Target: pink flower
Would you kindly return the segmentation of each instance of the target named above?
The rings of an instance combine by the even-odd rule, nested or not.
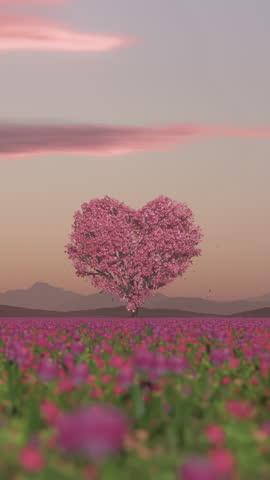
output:
[[[77,341],[73,343],[72,342],[70,349],[71,349],[71,353],[75,355],[79,355],[84,352],[84,351],[86,347],[82,342]]]
[[[119,355],[115,354],[110,358],[109,362],[108,362],[110,366],[118,368],[122,367],[126,363],[126,359]]]
[[[168,368],[169,368],[171,372],[176,373],[174,374],[179,375],[183,373],[190,368],[189,362],[187,358],[188,357],[186,357],[182,355],[175,355],[171,357],[167,357]]]
[[[105,384],[109,384],[111,379],[111,376],[110,376],[106,374],[102,374],[101,377],[102,382]]]
[[[212,460],[216,470],[220,475],[231,475],[233,472],[235,468],[236,462],[235,458],[231,451],[225,448],[218,448],[210,451],[209,453],[211,460]]]
[[[179,471],[179,475],[178,480],[219,480],[220,478],[217,473],[211,460],[203,457],[196,456],[188,459],[182,466]]]
[[[228,348],[216,349],[218,348],[213,348],[210,353],[210,360],[213,365],[220,365],[229,360],[230,356],[230,351]]]
[[[58,424],[58,443],[61,448],[67,452],[81,452],[93,458],[102,458],[115,453],[122,448],[124,439],[129,430],[129,423],[125,413],[113,406],[99,405],[90,405],[92,406],[83,407],[73,412],[64,415]]]
[[[121,395],[121,394],[126,392],[126,389],[120,385],[115,385],[113,392],[113,394],[117,396],[117,395]]]
[[[74,384],[77,385],[83,384],[86,380],[88,376],[89,370],[89,368],[86,362],[82,362],[77,364],[72,367],[71,368],[69,373],[71,378],[72,378]]]
[[[72,353],[68,352],[63,354],[63,364],[69,369],[71,369],[74,365],[75,364],[74,359],[74,355]]]
[[[42,381],[46,382],[52,380],[53,380],[58,376],[59,372],[59,368],[57,364],[53,359],[49,357],[50,358],[42,358],[38,367],[38,374]]]
[[[87,465],[83,470],[83,480],[97,480],[98,476],[98,474],[97,467],[93,465]]]
[[[163,347],[162,345],[158,347],[159,352],[164,353],[166,352],[166,348],[165,350],[164,345]]]
[[[176,347],[178,351],[182,352],[183,353],[187,352],[186,351],[186,346],[181,344],[178,344]]]
[[[269,422],[264,422],[261,426],[261,431],[262,431],[268,435],[270,436],[270,422],[268,421]]]
[[[117,378],[118,383],[121,387],[126,388],[130,387],[132,385],[134,378],[135,374],[134,369],[132,366],[128,365],[124,367],[123,367],[120,372]]]
[[[229,360],[229,366],[232,368],[236,368],[238,367],[240,363],[239,359],[235,356],[231,356]]]
[[[258,377],[254,376],[250,378],[249,381],[252,385],[258,385],[260,382]]]
[[[226,408],[229,413],[237,418],[242,419],[246,419],[251,418],[254,410],[254,407],[248,402],[246,401],[230,400],[226,402]]]
[[[141,348],[141,347],[136,349],[134,357],[134,364],[137,371],[146,371],[147,373],[152,372],[155,366],[156,354],[156,352],[151,351],[146,348]]]
[[[99,369],[103,369],[105,365],[104,362],[104,360],[100,357],[95,357],[95,361],[97,366]]]
[[[86,383],[91,384],[95,382],[96,380],[96,375],[88,375],[87,380],[86,378]]]
[[[73,381],[69,378],[65,378],[61,380],[60,380],[58,384],[57,391],[59,393],[65,392],[69,392],[73,390],[74,390],[74,385]]]
[[[30,472],[40,472],[43,468],[45,464],[45,461],[44,457],[38,448],[33,446],[25,446],[21,451],[19,457],[19,461],[22,467],[26,470]]]
[[[95,387],[94,389],[90,391],[89,396],[94,399],[97,399],[102,397],[103,395],[103,390],[99,387]]]
[[[232,379],[229,377],[225,377],[221,380],[221,384],[224,386],[225,386],[232,382]]]
[[[55,425],[60,415],[60,411],[57,405],[52,402],[47,400],[48,401],[44,401],[41,405],[41,413],[44,420],[50,425]]]
[[[215,424],[211,424],[207,426],[205,430],[205,435],[210,443],[214,444],[215,445],[222,444],[225,440],[226,436],[225,432],[221,426]]]

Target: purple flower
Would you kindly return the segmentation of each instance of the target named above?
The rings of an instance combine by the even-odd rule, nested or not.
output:
[[[164,355],[160,354],[156,354],[155,358],[154,367],[154,372],[159,376],[165,375],[169,370],[168,359],[169,358]]]
[[[259,359],[262,361],[269,362],[270,364],[270,353],[268,352],[261,352],[259,355]]]
[[[73,366],[70,370],[70,375],[74,383],[74,384],[78,385],[84,383],[86,380],[88,376],[89,370],[87,363],[83,362],[82,362]]]
[[[64,366],[70,369],[73,367],[74,367],[74,355],[72,353],[68,352],[67,352],[63,354],[63,358],[62,356]]]
[[[39,377],[44,381],[49,381],[54,379],[57,377],[59,370],[57,363],[51,358],[50,357],[48,358],[42,358],[38,367],[38,368],[37,372]]]
[[[168,357],[168,364],[169,368],[173,373],[177,374],[181,374],[185,371],[190,368],[190,366],[187,358],[181,355],[175,355],[172,357]]]
[[[81,339],[81,335],[77,333],[73,334],[74,341],[75,340],[80,340]]]
[[[130,365],[123,366],[117,378],[118,383],[124,388],[126,388],[130,387],[133,383],[134,378],[135,374],[134,368]]]
[[[14,342],[12,345],[12,343],[7,346],[6,350],[6,354],[9,359],[15,361],[18,365],[22,365],[29,362],[32,358],[32,355],[30,351],[24,346],[18,342]]]
[[[124,413],[116,407],[103,405],[91,405],[79,409],[71,413],[65,414],[61,418],[58,424],[58,443],[61,448],[67,452],[74,453],[81,453],[93,458],[103,458],[109,455],[116,453],[123,445],[124,438],[129,429],[128,419]]]
[[[266,421],[268,422],[264,422],[261,427],[261,430],[265,433],[269,435],[270,435],[270,421]]]
[[[100,345],[95,345],[93,349],[93,353],[95,354],[100,352],[102,349]]]
[[[68,353],[67,351],[67,347],[66,345],[61,343],[61,344],[58,345],[58,350],[63,354]]]
[[[182,388],[182,393],[186,394],[184,395],[188,395],[192,394],[193,390],[191,385],[187,384],[185,384]]]
[[[199,457],[194,457],[187,460],[184,464],[180,469],[180,473],[179,480],[218,480],[220,479],[214,466],[211,461],[205,458]]]
[[[26,348],[22,346],[16,349],[16,350],[14,358],[15,362],[19,364],[19,365],[23,365],[31,360],[32,356],[31,352]]]
[[[147,349],[138,349],[135,354],[134,361],[136,369],[136,370],[141,371],[151,372],[155,366],[155,359],[156,355],[155,352],[150,351]]]
[[[219,365],[223,363],[229,359],[231,353],[229,349],[228,348],[224,348],[222,349],[212,349],[210,353],[210,360],[213,365]]]
[[[21,344],[19,342],[15,341],[10,341],[7,345],[5,350],[6,354],[6,355],[9,359],[14,361],[16,358],[17,353],[20,348],[21,348]]]
[[[82,342],[77,341],[71,344],[71,352],[76,355],[80,355],[84,351],[86,347]]]
[[[249,360],[253,360],[257,355],[256,352],[255,352],[250,349],[245,349],[244,353],[246,358]]]

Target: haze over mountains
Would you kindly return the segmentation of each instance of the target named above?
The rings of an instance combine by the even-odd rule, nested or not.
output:
[[[46,310],[52,313],[61,312],[77,313],[81,311],[86,311],[100,309],[106,314],[106,309],[112,309],[111,312],[125,312],[125,303],[120,301],[118,297],[103,291],[97,293],[86,295],[79,294],[57,287],[55,287],[44,282],[37,282],[27,289],[10,290],[0,294],[0,306],[5,306],[5,309],[0,308],[0,315],[4,317],[4,312],[11,307],[21,307],[21,309]],[[239,313],[250,313],[250,311],[258,310],[258,316],[263,308],[266,314],[262,316],[270,316],[270,292],[261,296],[231,301],[217,301],[194,297],[169,297],[158,292],[154,297],[148,297],[144,303],[140,310],[147,313],[148,309],[153,311],[155,315],[170,310],[174,317],[179,309],[188,315],[188,312],[200,315],[231,315]]]

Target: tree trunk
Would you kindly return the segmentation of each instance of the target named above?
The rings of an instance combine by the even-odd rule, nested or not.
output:
[[[138,310],[140,309],[136,308],[137,309],[133,312],[131,312],[131,317],[137,317],[138,315]]]

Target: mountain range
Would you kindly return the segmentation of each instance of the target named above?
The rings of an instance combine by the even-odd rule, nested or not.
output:
[[[10,316],[12,311],[17,312],[19,317],[19,309],[23,315],[24,309],[31,309],[27,316],[32,313],[40,311],[40,314],[45,311],[50,316],[59,316],[58,313],[63,313],[76,316],[80,315],[85,316],[95,314],[99,316],[104,312],[104,316],[130,316],[125,308],[125,302],[121,302],[118,297],[109,293],[103,291],[92,294],[84,295],[72,292],[59,287],[56,287],[44,282],[37,282],[27,289],[23,289],[9,290],[0,294],[0,316]],[[258,316],[270,316],[270,292],[265,295],[243,299],[228,301],[219,301],[206,299],[198,297],[170,297],[160,293],[146,299],[139,311],[142,316],[230,316],[230,315],[249,316],[256,311]],[[163,311],[163,315],[159,314]]]

